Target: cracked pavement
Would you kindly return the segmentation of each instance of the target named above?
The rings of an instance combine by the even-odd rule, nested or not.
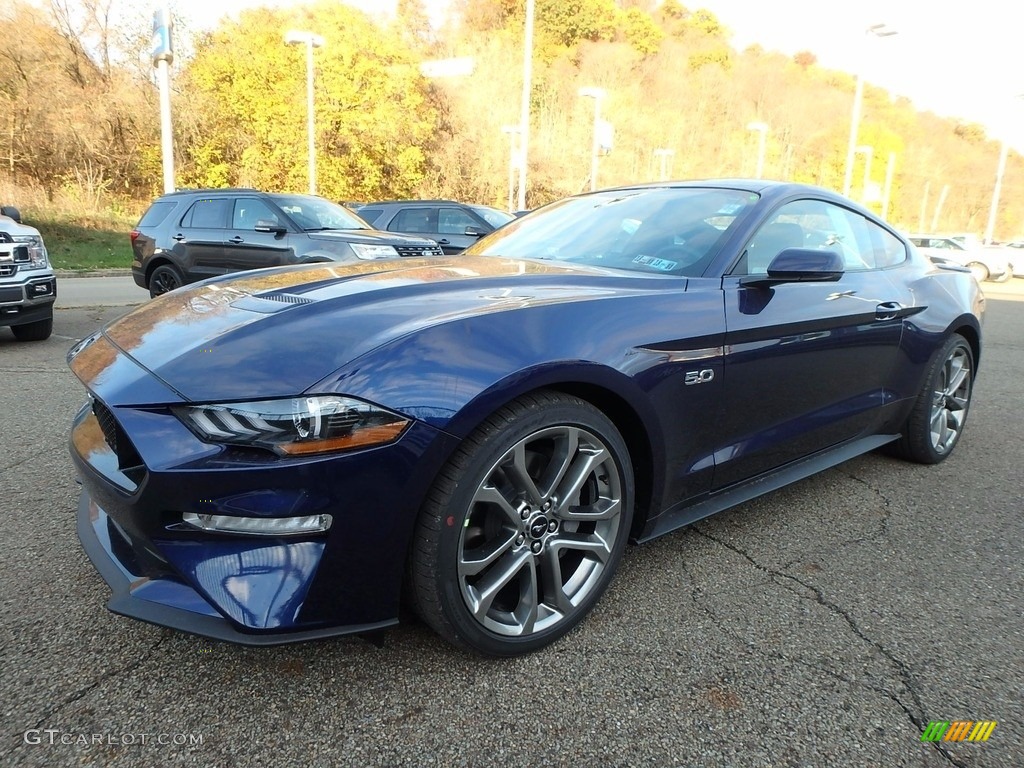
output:
[[[0,517],[0,704],[0,765],[173,766],[398,766],[922,766],[1019,768],[1024,762],[1024,590],[1020,568],[1024,551],[1020,387],[1024,372],[1024,300],[1024,279],[990,294],[985,351],[966,432],[953,457],[937,467],[919,467],[873,453],[627,552],[614,583],[591,617],[560,643],[529,657],[499,662],[456,653],[415,622],[386,633],[381,646],[348,638],[269,649],[237,648],[113,616],[104,608],[110,593],[77,544],[74,517],[78,493],[66,447],[68,425],[85,392],[63,364],[70,344],[125,308],[61,309],[50,341],[26,346],[0,331],[3,513]],[[988,743],[920,743],[920,734],[930,720],[998,720]],[[158,744],[155,734],[202,736],[202,743]],[[28,730],[54,731],[56,743],[26,743]],[[110,736],[135,736],[134,744],[110,743]]]

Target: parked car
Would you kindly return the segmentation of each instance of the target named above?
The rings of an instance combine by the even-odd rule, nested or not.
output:
[[[185,190],[163,195],[152,204],[130,234],[133,252],[132,274],[136,283],[156,296],[192,282],[232,272],[292,264],[323,262],[353,263],[358,261],[443,255],[440,247],[431,239],[375,231],[351,210],[319,197],[309,195],[264,193],[253,189]]]
[[[404,596],[427,624],[456,646],[499,657],[527,653],[555,641],[584,619],[609,584],[628,540],[646,541],[882,446],[918,463],[946,460],[962,437],[982,349],[983,294],[969,272],[936,267],[876,215],[827,190],[780,182],[729,180],[633,186],[567,198],[511,223],[457,257],[380,264],[314,265],[220,278],[152,300],[74,346],[68,361],[90,396],[72,424],[72,456],[83,483],[77,530],[88,556],[113,589],[111,611],[239,644],[264,645],[381,629],[396,623]]]
[[[1013,269],[1003,250],[980,246],[971,247],[955,237],[929,234],[910,234],[909,239],[923,254],[936,261],[967,267],[979,282],[987,280],[1002,282],[1007,280],[1013,276]]]
[[[56,296],[56,278],[49,262],[48,255],[42,236],[37,229],[22,223],[20,212],[14,206],[1,206],[0,211],[0,326],[9,326],[18,341],[41,341],[50,337],[53,325],[53,308]]]
[[[445,200],[407,200],[367,203],[356,209],[360,216],[379,229],[390,231],[429,236],[439,243],[446,254],[459,253],[482,237],[494,231],[515,218],[512,214],[489,206],[464,204]]]

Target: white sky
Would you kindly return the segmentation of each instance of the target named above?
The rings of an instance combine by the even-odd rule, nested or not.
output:
[[[805,49],[814,53],[823,66],[853,72],[862,67],[866,80],[912,100],[917,108],[986,125],[993,137],[1005,139],[1018,148],[1024,148],[1024,98],[1024,60],[1020,31],[1024,10],[1013,0],[831,0],[681,0],[684,7],[710,9],[734,33],[733,44],[740,50],[753,43],[789,54]],[[301,0],[173,0],[173,6],[195,27],[211,27],[225,15],[252,6],[293,4]],[[394,8],[395,0],[348,0],[368,11],[386,13]],[[883,22],[899,33],[881,40],[864,33],[867,26]],[[449,0],[427,0],[428,7],[442,8]]]

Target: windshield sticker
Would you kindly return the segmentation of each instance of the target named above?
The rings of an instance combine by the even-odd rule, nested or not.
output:
[[[734,215],[744,208],[743,203],[734,203],[722,206],[717,212],[718,214],[725,215]]]
[[[670,271],[674,269],[678,266],[678,262],[664,259],[656,258],[652,256],[638,255],[632,261],[632,263],[661,271]]]

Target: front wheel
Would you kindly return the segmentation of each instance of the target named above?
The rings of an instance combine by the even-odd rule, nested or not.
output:
[[[44,319],[10,327],[17,341],[42,341],[48,339],[52,333],[53,323],[52,313],[51,316]]]
[[[585,617],[607,587],[622,556],[632,521],[633,475],[626,445],[615,426],[602,412],[578,398],[554,392],[540,392],[520,398],[494,414],[466,440],[440,474],[421,511],[410,561],[410,589],[416,611],[427,624],[453,644],[493,656],[512,656],[532,652],[562,637]]]
[[[924,385],[919,394],[896,447],[898,453],[907,459],[926,464],[936,464],[947,458],[961,437],[969,408],[973,388],[974,370],[973,353],[970,346],[962,336],[954,333],[934,357]]]
[[[995,279],[995,282],[1001,283],[1006,282],[1013,278],[1014,274],[1012,266],[1007,265],[1006,271],[1002,273],[999,277]]]

